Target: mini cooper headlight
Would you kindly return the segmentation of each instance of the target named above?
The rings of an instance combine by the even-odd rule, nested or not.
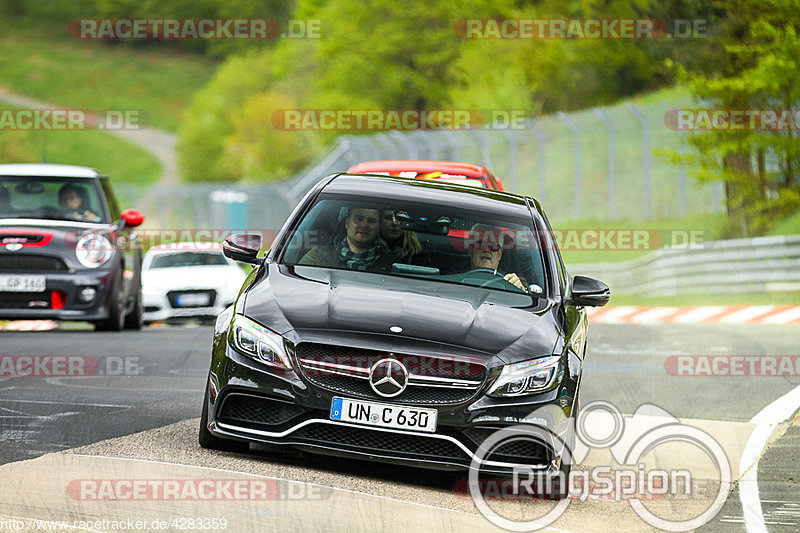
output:
[[[495,382],[489,389],[486,394],[495,397],[514,397],[543,392],[553,387],[557,380],[560,356],[552,356],[511,364],[505,365],[500,375]]]
[[[288,369],[292,368],[287,354],[283,344],[283,338],[278,334],[242,315],[236,315],[231,330],[229,339],[232,346],[238,351],[247,356],[265,363],[276,365],[282,364]]]
[[[84,234],[77,242],[75,249],[76,257],[80,264],[87,268],[97,268],[104,264],[111,258],[113,250],[112,245],[106,236],[93,232]]]

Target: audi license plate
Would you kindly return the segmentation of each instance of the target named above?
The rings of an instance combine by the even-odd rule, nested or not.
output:
[[[6,275],[0,275],[0,292],[42,292],[45,290],[46,282],[45,276],[28,276]]]
[[[391,405],[343,398],[333,397],[329,419],[371,426],[404,429],[428,432],[436,432],[438,411],[434,409],[416,408],[398,405]]]

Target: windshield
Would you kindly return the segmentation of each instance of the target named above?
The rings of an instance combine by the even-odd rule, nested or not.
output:
[[[342,199],[320,199],[305,216],[283,252],[283,263],[382,273],[397,276],[407,276],[445,283],[452,283],[515,292],[526,292],[536,296],[544,294],[545,282],[542,253],[534,237],[537,233],[530,217],[518,218],[487,212],[475,212],[419,202],[382,200],[366,203],[361,198]]]
[[[1,176],[0,181],[0,218],[28,218],[75,221],[98,223],[108,223],[107,216],[98,191],[97,180],[54,177],[17,177]]]
[[[178,252],[158,255],[154,257],[150,265],[150,269],[165,268],[189,267],[194,266],[215,266],[228,264],[224,256],[218,252]]]

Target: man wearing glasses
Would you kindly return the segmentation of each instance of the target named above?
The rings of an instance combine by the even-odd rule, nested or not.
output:
[[[493,270],[494,274],[498,274],[497,270],[503,253],[503,247],[504,237],[503,233],[499,228],[486,224],[479,224],[472,225],[469,235],[468,253],[470,261],[470,269],[476,269],[480,268]],[[505,280],[523,291],[528,292],[523,282],[516,273],[508,273],[504,275],[500,274]]]

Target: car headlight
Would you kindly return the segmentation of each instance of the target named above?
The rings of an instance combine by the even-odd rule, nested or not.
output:
[[[290,361],[283,344],[283,338],[278,334],[242,315],[236,315],[229,336],[231,345],[242,354],[268,364],[277,365],[281,364],[288,369],[292,368]]]
[[[557,381],[560,356],[551,356],[523,362],[505,365],[500,375],[495,382],[489,389],[486,394],[495,397],[513,397],[542,392],[551,388]]]
[[[93,232],[84,234],[76,243],[75,252],[77,260],[85,267],[90,268],[96,268],[101,266],[107,262],[112,255],[113,250],[111,242],[104,235]]]

